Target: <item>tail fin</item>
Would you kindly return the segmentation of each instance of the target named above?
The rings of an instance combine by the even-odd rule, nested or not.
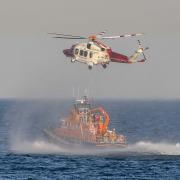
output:
[[[149,49],[149,47],[143,48],[141,44],[140,40],[138,40],[139,47],[138,48],[133,55],[129,57],[129,62],[132,63],[141,62],[145,62],[146,61],[146,57],[144,53],[144,51]],[[137,60],[138,58],[141,54],[143,55],[143,59],[141,60]]]

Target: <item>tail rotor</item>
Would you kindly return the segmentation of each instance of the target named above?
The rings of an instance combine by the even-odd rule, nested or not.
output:
[[[144,51],[149,49],[149,47],[143,48],[140,40],[138,40],[139,48],[139,50],[140,48],[142,52],[141,52],[143,56],[143,59],[137,62],[145,62],[147,59],[144,53]]]

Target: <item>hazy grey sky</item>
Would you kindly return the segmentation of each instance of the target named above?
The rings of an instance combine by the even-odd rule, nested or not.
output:
[[[0,0],[0,97],[14,97],[21,98],[70,97],[72,96],[72,87],[76,88],[80,87],[82,93],[85,88],[90,89],[90,95],[94,97],[119,98],[161,98],[165,99],[176,98],[180,98],[180,84],[179,80],[180,74],[180,60],[179,58],[180,48],[179,44],[180,40],[180,2],[177,0],[153,0],[149,1],[145,0],[113,0],[109,1],[101,0],[90,0],[92,1],[80,0],[73,1],[67,0]],[[151,49],[146,52],[148,62],[143,64],[121,64],[111,63],[105,71],[100,65],[95,67],[89,72],[86,65],[77,63],[73,64],[63,55],[62,50],[69,47],[77,41],[53,39],[46,32],[55,32],[79,35],[87,35],[99,32],[103,30],[108,30],[107,35],[118,35],[126,33],[134,33],[143,32],[147,34],[140,38],[144,46],[148,45]],[[137,47],[137,38],[119,39],[105,42],[111,46],[113,50],[127,55],[131,55]]]

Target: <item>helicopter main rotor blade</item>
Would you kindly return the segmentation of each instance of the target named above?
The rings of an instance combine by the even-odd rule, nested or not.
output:
[[[129,37],[133,37],[145,34],[143,33],[137,33],[135,34],[127,34],[118,36],[114,36],[102,37],[99,39],[112,39],[121,38],[126,37],[124,38]]]
[[[54,38],[67,39],[89,39],[85,37],[64,37],[58,36],[56,37],[52,37]]]
[[[100,38],[108,31],[104,30],[106,31],[99,32],[96,36],[98,38]]]
[[[87,37],[75,35],[62,34],[58,33],[49,33],[47,34],[56,35],[62,37],[69,37],[82,38],[82,37],[85,38]]]

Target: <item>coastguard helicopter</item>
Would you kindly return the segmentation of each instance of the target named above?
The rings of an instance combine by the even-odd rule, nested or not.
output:
[[[72,63],[73,62],[79,62],[84,63],[88,65],[88,69],[92,69],[93,66],[96,65],[100,64],[105,69],[110,62],[125,63],[131,64],[132,63],[141,62],[145,62],[146,58],[144,52],[145,50],[149,49],[148,47],[144,48],[141,45],[141,43],[139,39],[138,42],[139,46],[135,53],[129,57],[125,55],[112,51],[112,49],[108,46],[100,41],[100,40],[113,39],[127,37],[133,37],[141,35],[143,35],[143,33],[132,34],[128,34],[116,36],[104,36],[105,32],[106,31],[103,31],[96,35],[92,35],[88,37],[82,36],[69,35],[65,34],[53,33],[49,33],[47,34],[56,35],[52,38],[69,39],[87,39],[88,41],[89,42],[77,43],[71,46],[71,48],[63,50],[63,52],[65,56],[70,58]],[[143,55],[143,59],[139,60],[138,59],[139,55]]]

